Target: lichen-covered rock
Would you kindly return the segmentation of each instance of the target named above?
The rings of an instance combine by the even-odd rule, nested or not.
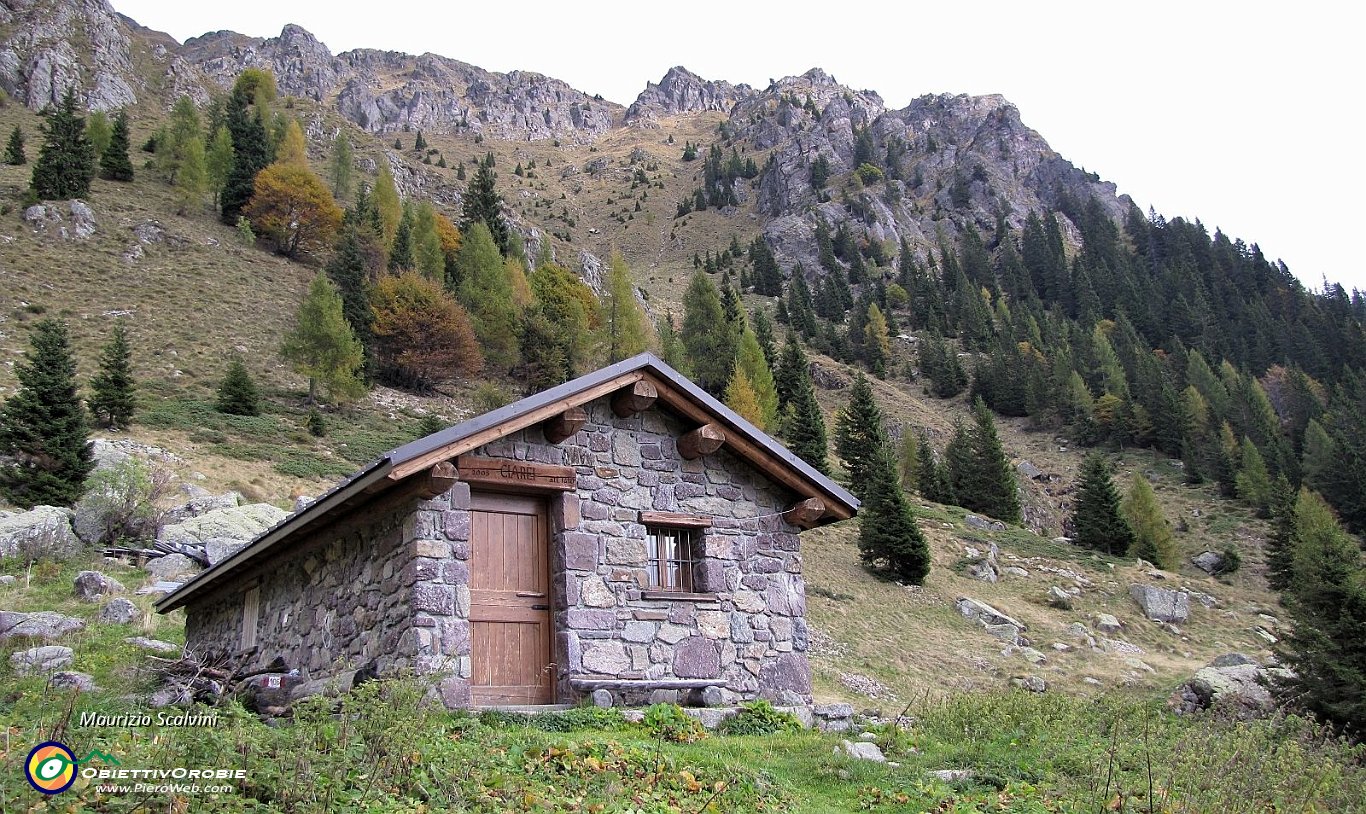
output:
[[[97,230],[97,223],[93,210],[83,201],[74,199],[65,203],[57,202],[36,204],[27,208],[23,215],[24,220],[35,232],[55,234],[63,240],[85,240],[93,236]],[[62,209],[66,210],[65,217]]]
[[[1096,613],[1093,619],[1093,624],[1098,631],[1105,633],[1115,633],[1120,632],[1123,628],[1123,623],[1119,620],[1114,615],[1106,613]]]
[[[76,598],[86,602],[96,602],[109,595],[126,592],[126,588],[118,581],[100,572],[87,570],[80,572],[74,580],[73,587]]]
[[[876,743],[867,741],[856,741],[842,740],[840,746],[835,750],[837,755],[841,753],[853,758],[881,763],[886,763],[886,757]]]
[[[145,566],[147,573],[158,581],[172,581],[196,575],[201,569],[198,563],[183,554],[175,553],[149,560]]]
[[[1042,677],[1031,675],[1013,676],[1010,681],[1012,686],[1035,693],[1044,693],[1047,689],[1047,683]]]
[[[963,617],[976,622],[984,626],[1005,624],[1012,625],[1021,631],[1028,630],[1024,624],[991,606],[979,600],[961,596],[956,603],[956,608]]]
[[[1180,592],[1139,584],[1131,584],[1130,595],[1140,607],[1148,618],[1153,621],[1175,623],[1184,623],[1189,615],[1189,595],[1185,592]]]
[[[72,528],[72,510],[61,507],[37,506],[28,511],[0,518],[0,557],[26,552],[40,553],[55,559],[67,559],[81,548],[81,542]]]
[[[1168,706],[1179,714],[1188,714],[1207,709],[1216,704],[1232,709],[1238,717],[1245,719],[1263,717],[1275,710],[1276,702],[1269,688],[1279,676],[1241,654],[1226,654],[1196,672],[1194,676],[1177,688],[1168,701]]]
[[[211,510],[178,523],[164,526],[158,535],[158,540],[175,544],[204,547],[208,539],[223,538],[238,540],[251,540],[263,531],[284,520],[289,513],[270,504],[258,503]]]
[[[119,597],[112,599],[102,607],[97,617],[98,622],[106,624],[130,624],[142,618],[142,610],[129,599]]]
[[[86,622],[77,618],[50,611],[30,613],[0,611],[0,641],[21,637],[50,641],[84,628]]]
[[[140,637],[129,637],[124,639],[125,642],[145,650],[162,653],[168,653],[179,652],[182,648],[178,645],[171,643],[139,636]]]
[[[20,675],[29,675],[54,672],[72,664],[74,660],[74,654],[71,648],[62,646],[48,645],[11,653],[10,661],[16,673]]]
[[[1191,562],[1198,568],[1209,574],[1216,574],[1221,573],[1224,566],[1224,559],[1222,555],[1213,551],[1205,551],[1200,554],[1192,558]]]
[[[70,671],[58,671],[49,678],[49,685],[55,689],[75,689],[81,692],[92,692],[98,689],[92,676],[85,673]]]

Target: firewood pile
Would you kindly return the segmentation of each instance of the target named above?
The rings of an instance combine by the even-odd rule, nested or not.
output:
[[[124,546],[111,546],[104,549],[105,556],[126,558],[142,562],[148,561],[172,554],[181,554],[195,561],[202,567],[206,568],[210,565],[205,547],[160,540],[154,540],[149,548],[139,548]]]
[[[288,669],[283,659],[278,657],[263,668],[243,670],[244,658],[235,660],[224,654],[212,654],[201,656],[187,651],[176,659],[149,656],[153,671],[161,678],[162,686],[152,696],[152,706],[185,705],[194,702],[215,706],[247,689],[249,680],[265,674],[286,673]]]

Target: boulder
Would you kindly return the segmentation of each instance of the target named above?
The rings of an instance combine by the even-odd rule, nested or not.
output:
[[[70,647],[47,645],[16,652],[11,654],[10,661],[16,673],[20,675],[29,675],[53,672],[73,664],[74,654]]]
[[[882,763],[886,763],[886,757],[875,743],[861,740],[857,741],[842,740],[839,748],[835,749],[836,754],[843,753],[850,757],[863,760],[867,760]]]
[[[124,642],[148,651],[164,653],[178,652],[182,649],[179,645],[159,640],[139,636],[125,638]]]
[[[125,598],[114,598],[102,607],[97,617],[98,622],[108,624],[130,624],[142,618],[142,611],[135,603]]]
[[[205,541],[205,553],[210,566],[216,565],[247,545],[251,541],[220,537],[213,537]]]
[[[60,671],[53,674],[49,680],[49,685],[55,689],[75,689],[81,692],[92,692],[98,689],[92,676],[85,673],[70,671]]]
[[[1019,474],[1027,479],[1034,480],[1043,476],[1044,472],[1028,460],[1022,460],[1016,464],[1016,469]]]
[[[171,581],[156,581],[152,585],[148,585],[138,589],[135,593],[138,595],[168,594],[180,588],[183,583]]]
[[[1016,578],[1028,578],[1030,575],[1029,571],[1019,566],[1008,566],[1003,569],[1002,573]]]
[[[156,581],[171,581],[181,578],[190,577],[199,573],[201,569],[198,563],[183,554],[176,553],[162,556],[148,561],[144,568]]]
[[[967,575],[972,578],[981,581],[991,583],[996,583],[1000,576],[1000,572],[996,562],[992,559],[986,558],[973,563],[967,570]]]
[[[1070,610],[1072,607],[1072,596],[1059,586],[1051,586],[1048,592],[1048,604],[1059,609]]]
[[[6,574],[7,575],[0,575],[0,586],[6,586],[4,587],[12,586],[17,584],[17,579],[15,576]]]
[[[187,501],[174,507],[167,512],[165,523],[176,524],[222,509],[233,509],[241,506],[241,496],[237,491],[230,491],[216,496],[199,487],[194,487],[195,490]]]
[[[843,703],[834,704],[819,704],[812,707],[814,727],[823,732],[842,732],[850,730],[853,726],[854,709],[851,704]]]
[[[1207,550],[1194,557],[1191,561],[1196,567],[1205,572],[1212,575],[1221,573],[1224,565],[1224,559],[1219,553]]]
[[[991,625],[1013,625],[1021,631],[1028,630],[1025,625],[991,606],[981,601],[966,597],[960,597],[955,604],[961,615],[984,626]]]
[[[1115,633],[1120,632],[1123,628],[1123,624],[1113,615],[1106,613],[1098,613],[1093,618],[1093,623],[1096,629],[1104,633]]]
[[[70,509],[50,506],[38,506],[28,511],[0,518],[0,558],[26,552],[58,559],[68,558],[80,549],[81,543],[71,525],[73,514]]]
[[[103,597],[117,593],[122,593],[126,591],[125,587],[116,580],[100,572],[87,570],[79,573],[74,581],[73,587],[76,598],[86,602],[98,602]]]
[[[1040,677],[1032,675],[1025,675],[1012,677],[1010,681],[1011,685],[1020,689],[1035,693],[1044,693],[1047,689],[1047,684],[1045,680]]]
[[[950,769],[948,770],[937,770],[928,772],[929,775],[946,783],[951,783],[968,781],[972,779],[974,775],[971,770],[963,769]]]
[[[23,213],[23,220],[36,232],[57,234],[62,240],[86,240],[95,234],[97,226],[93,211],[85,202],[78,199],[73,199],[67,202],[40,203],[29,207]],[[67,211],[64,217],[63,208]]]
[[[268,709],[286,708],[289,706],[293,689],[304,683],[305,679],[301,676],[284,673],[269,673],[251,677],[245,681],[239,691],[239,696],[246,709],[265,714]]]
[[[970,513],[964,516],[964,523],[971,528],[979,530],[990,531],[1005,531],[1006,525],[1001,521],[988,518],[975,514]]]
[[[1252,657],[1242,653],[1235,652],[1219,655],[1210,662],[1209,666],[1215,668],[1250,665],[1261,667],[1260,662]]]
[[[49,611],[26,613],[0,611],[0,641],[23,637],[48,641],[59,638],[64,635],[85,628],[85,622],[80,619]]]
[[[1244,719],[1263,717],[1273,712],[1276,705],[1268,686],[1273,681],[1269,671],[1254,662],[1206,666],[1197,671],[1193,677],[1177,688],[1168,701],[1168,706],[1178,714],[1187,714],[1207,709],[1217,703],[1232,710],[1237,717]],[[1239,661],[1248,657],[1238,654],[1226,654]],[[1228,657],[1223,655],[1217,661]]]
[[[228,508],[215,509],[175,524],[164,526],[158,536],[158,540],[175,544],[203,547],[208,539],[225,538],[236,540],[251,540],[264,531],[285,519],[289,514],[270,504],[258,503]]]
[[[1130,587],[1130,595],[1150,620],[1161,622],[1184,623],[1189,616],[1189,597],[1187,593],[1133,583]]]

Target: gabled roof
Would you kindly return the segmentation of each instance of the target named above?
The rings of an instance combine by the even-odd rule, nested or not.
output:
[[[336,512],[350,509],[443,462],[638,382],[646,379],[658,390],[657,404],[696,424],[717,423],[726,431],[724,448],[804,498],[820,498],[826,507],[825,523],[854,516],[860,503],[855,497],[651,353],[643,353],[393,449],[304,508],[258,536],[252,542],[156,602],[157,611],[165,613],[184,605],[195,595],[222,581],[249,563],[260,561],[269,551],[288,538],[319,526]]]

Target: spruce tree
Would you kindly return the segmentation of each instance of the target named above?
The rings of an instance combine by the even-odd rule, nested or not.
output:
[[[930,558],[928,546],[898,482],[896,467],[890,448],[884,445],[877,449],[867,469],[860,514],[858,543],[861,560],[868,566],[886,570],[896,579],[912,584],[922,584],[930,569]]]
[[[88,416],[77,393],[76,364],[71,352],[66,324],[50,318],[37,323],[30,338],[30,348],[14,369],[19,386],[0,408],[0,457],[8,457],[11,462],[0,467],[0,492],[9,502],[26,509],[38,505],[69,506],[79,499],[85,478],[95,468],[89,442]]]
[[[789,332],[784,349],[780,380],[784,382],[788,397],[779,400],[783,404],[782,433],[788,447],[796,454],[819,472],[828,475],[828,443],[825,423],[818,404],[806,357],[793,333]]]
[[[1094,453],[1087,457],[1082,466],[1076,506],[1072,517],[1073,539],[1076,544],[1116,556],[1127,554],[1134,542],[1134,533],[1120,511],[1120,498],[1113,484],[1107,463],[1101,455]]]
[[[235,357],[230,363],[217,392],[216,409],[220,412],[234,415],[255,416],[260,414],[260,401],[258,392],[255,384],[241,359]]]
[[[460,282],[457,297],[468,312],[488,363],[496,369],[507,370],[517,361],[519,346],[517,309],[513,297],[513,286],[493,238],[484,221],[475,221],[465,233],[458,255]]]
[[[1000,442],[992,414],[980,397],[974,404],[973,413],[975,425],[972,435],[972,450],[975,463],[975,471],[973,481],[973,497],[979,510],[1003,521],[1014,523],[1020,523],[1020,507],[1013,470]]]
[[[938,460],[927,436],[922,431],[918,438],[919,460],[919,468],[916,480],[920,495],[930,501],[947,505],[956,504],[947,467],[944,462]]]
[[[1270,516],[1270,507],[1272,484],[1268,471],[1259,450],[1249,437],[1243,436],[1240,452],[1241,463],[1235,479],[1237,493],[1239,498],[1257,510],[1257,516],[1265,518]]]
[[[462,216],[460,226],[462,233],[468,232],[473,224],[479,222],[484,223],[500,253],[506,256],[509,249],[509,231],[502,214],[502,200],[496,189],[496,174],[493,170],[492,155],[479,163],[474,176],[470,181],[463,203]]]
[[[295,328],[286,336],[281,349],[281,356],[294,364],[295,371],[309,378],[309,405],[317,404],[317,386],[320,382],[334,400],[348,401],[359,396],[365,388],[358,374],[364,360],[363,349],[345,318],[342,296],[324,271],[315,276],[299,309]]]
[[[223,223],[235,224],[253,195],[256,175],[272,162],[273,152],[264,122],[264,114],[261,108],[251,109],[252,91],[240,81],[230,96],[227,107],[226,126],[231,137],[233,161],[219,196]]]
[[[753,313],[753,317],[751,321],[753,332],[771,372],[775,369],[777,362],[777,353],[773,326],[764,308],[758,308]],[[778,304],[782,306],[783,301],[779,299]]]
[[[1295,507],[1294,553],[1291,586],[1284,600],[1294,622],[1292,632],[1280,641],[1277,654],[1295,672],[1290,684],[1301,705],[1357,738],[1366,735],[1366,647],[1362,647],[1362,632],[1366,627],[1366,573],[1362,569],[1360,544],[1343,530],[1327,504],[1318,494],[1302,489]]]
[[[856,377],[850,392],[850,403],[837,414],[835,426],[835,447],[847,470],[850,490],[862,499],[866,488],[870,481],[870,471],[877,457],[889,443],[883,423],[883,416],[874,398],[871,387],[866,377],[860,372]]]
[[[1134,473],[1129,492],[1122,505],[1122,511],[1134,534],[1134,541],[1127,553],[1132,557],[1141,558],[1165,570],[1174,570],[1178,565],[1178,556],[1171,527],[1162,512],[1154,492],[1146,477],[1139,473]]]
[[[1294,540],[1296,521],[1295,509],[1298,496],[1284,475],[1280,475],[1273,484],[1271,502],[1272,532],[1267,544],[1267,582],[1271,589],[1284,592],[1290,587],[1293,570]]]
[[[100,177],[109,180],[123,182],[133,181],[134,171],[129,155],[129,127],[126,112],[120,111],[115,117],[109,141],[100,156]],[[202,142],[199,151],[199,159],[203,159]]]
[[[16,124],[10,134],[4,157],[5,163],[11,165],[22,165],[28,162],[24,147],[25,141],[21,127]]]
[[[661,360],[685,376],[691,376],[691,369],[685,348],[675,326],[673,316],[670,311],[656,322],[656,332],[659,338],[659,356]]]
[[[102,350],[99,373],[92,379],[89,406],[96,419],[112,429],[127,429],[135,412],[135,385],[131,365],[131,351],[127,338],[124,320],[118,320],[115,324],[112,337]]]
[[[411,200],[403,205],[401,214],[390,251],[388,267],[391,272],[400,273],[404,271],[414,269],[412,249],[412,235],[414,212]]]
[[[715,395],[722,392],[729,380],[735,360],[738,339],[731,324],[727,321],[719,292],[706,274],[698,270],[694,275],[683,297],[684,315],[681,335],[693,369],[693,377],[701,387]]]
[[[43,114],[45,121],[40,127],[44,141],[39,157],[34,166],[31,182],[32,191],[40,199],[61,199],[82,198],[88,196],[95,173],[95,157],[93,148],[85,134],[84,118],[78,113],[74,91],[69,87],[57,108],[48,108]]]

